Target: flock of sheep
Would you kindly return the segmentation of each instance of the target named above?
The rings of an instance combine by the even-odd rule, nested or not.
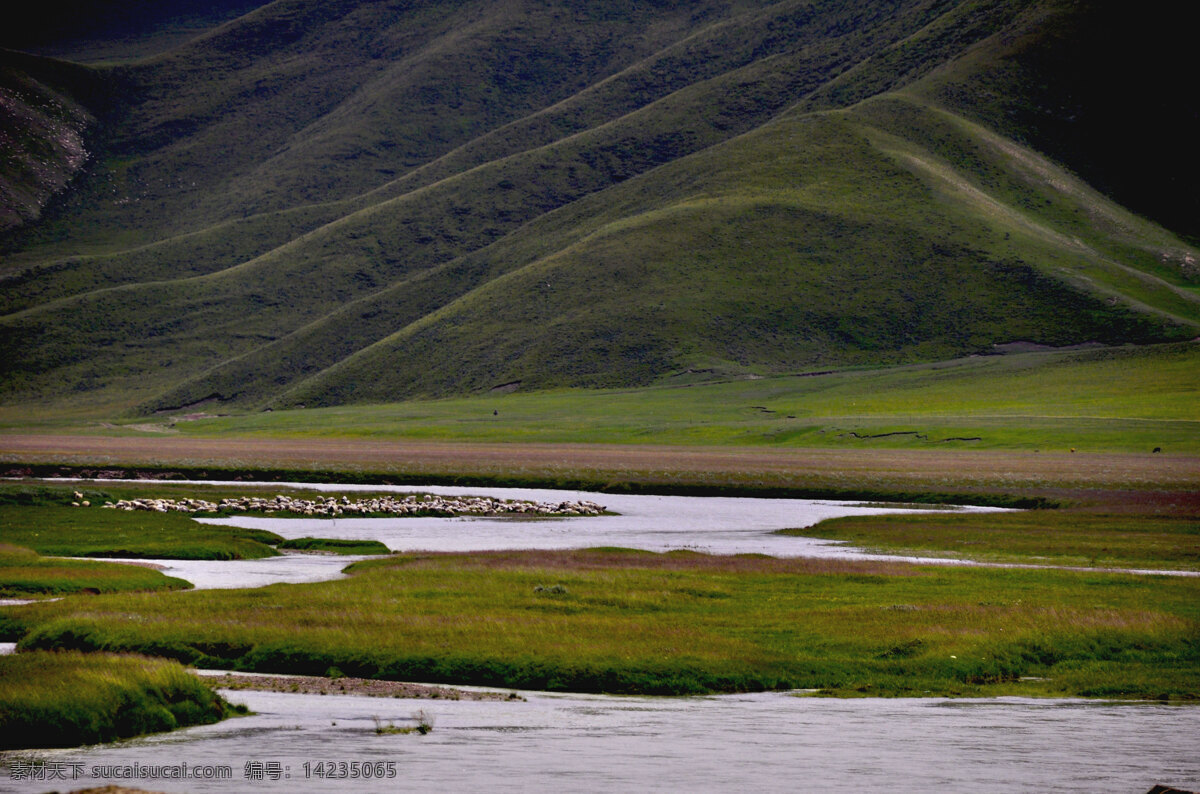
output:
[[[432,495],[376,496],[354,501],[345,496],[339,498],[328,496],[305,499],[282,495],[269,498],[248,496],[223,499],[219,502],[191,498],[177,499],[149,498],[105,502],[104,508],[135,511],[202,513],[235,512],[283,513],[306,516],[377,515],[455,515],[493,516],[508,515],[545,516],[576,516],[599,515],[605,510],[604,506],[588,501],[565,501],[557,504],[528,501],[501,500],[490,497],[444,497]],[[75,506],[90,506],[77,492]]]

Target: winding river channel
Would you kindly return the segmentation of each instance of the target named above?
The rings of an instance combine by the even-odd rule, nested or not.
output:
[[[254,714],[207,726],[103,746],[8,755],[9,775],[0,772],[0,792],[63,791],[115,783],[168,792],[319,791],[831,791],[1146,792],[1156,783],[1200,790],[1200,708],[1076,700],[996,699],[828,699],[785,693],[676,698],[617,697],[527,692],[506,701],[420,700],[225,690],[228,699],[246,704]],[[608,495],[518,489],[338,486],[326,490],[413,491],[555,501],[582,498],[600,502],[619,515],[535,521],[478,518],[284,519],[256,516],[204,520],[212,523],[265,528],[286,537],[313,536],[378,539],[395,551],[627,546],[657,551],[684,548],[707,552],[877,558],[839,543],[773,534],[839,515],[883,512],[885,508],[827,501]],[[219,563],[161,562],[169,573],[205,587],[241,587],[336,578],[348,558],[293,555],[266,560]],[[435,725],[428,735],[375,732],[379,725],[411,726],[422,709]],[[184,768],[216,779],[174,779]]]
[[[716,554],[758,553],[782,557],[833,557],[863,559],[886,559],[834,541],[774,534],[781,529],[806,527],[832,517],[897,512],[895,507],[866,506],[859,503],[815,500],[619,495],[546,489],[320,485],[287,483],[282,486],[349,493],[357,492],[431,493],[443,496],[487,495],[499,498],[554,503],[586,499],[606,506],[613,515],[551,519],[465,517],[329,518],[279,518],[257,515],[199,520],[210,524],[265,529],[289,539],[309,536],[380,541],[393,551],[438,551],[457,552],[516,549],[564,549],[613,546],[659,551],[685,549]],[[296,582],[336,578],[348,559],[307,555],[290,555],[251,561],[223,562],[157,560],[167,574],[189,580],[199,587],[247,587],[283,581]],[[968,507],[963,510],[985,510],[989,508]]]
[[[309,536],[380,541],[393,551],[439,551],[456,552],[521,549],[566,549],[612,546],[658,551],[684,549],[715,554],[757,553],[780,557],[809,557],[965,564],[975,563],[945,559],[872,554],[839,541],[775,534],[782,529],[803,528],[834,517],[929,510],[824,500],[598,494],[589,492],[536,489],[435,486],[370,486],[275,483],[281,487],[344,493],[431,493],[444,496],[484,495],[507,499],[557,503],[570,500],[589,500],[605,505],[613,515],[559,519],[398,517],[394,518],[278,518],[259,514],[198,520],[209,524],[265,529],[289,539]],[[357,558],[295,554],[262,559],[230,562],[154,560],[169,575],[185,579],[199,588],[257,587],[280,582],[311,582],[341,577],[341,569]],[[1145,574],[1197,575],[1178,571],[1137,571]],[[984,511],[997,509],[965,506],[955,510]],[[207,482],[211,485],[240,486],[242,482]]]

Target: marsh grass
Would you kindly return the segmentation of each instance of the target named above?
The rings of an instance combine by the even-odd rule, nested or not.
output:
[[[836,539],[876,551],[924,556],[943,556],[975,560],[1094,567],[1200,570],[1200,520],[1193,515],[1099,514],[1074,510],[1054,510],[1011,513],[974,513],[860,516],[831,519],[807,528],[783,530],[779,534]]]
[[[245,710],[231,705],[174,661],[136,656],[65,651],[24,653],[0,658],[0,749],[66,747],[109,741],[191,725],[212,723]]]
[[[318,552],[349,555],[385,555],[391,553],[386,545],[378,541],[368,540],[342,539],[332,539],[308,537],[286,540],[276,544],[276,549]]]
[[[186,496],[214,499],[260,493],[278,493],[281,489],[235,489],[165,483],[107,483],[99,482],[58,484],[27,481],[0,482],[0,542],[22,546],[46,555],[65,556],[231,560],[264,558],[277,554],[273,547],[284,539],[264,530],[204,525],[185,514],[111,510],[100,507],[107,501],[131,498]]]
[[[32,506],[0,505],[0,541],[31,548],[43,554],[61,556],[197,559],[254,559],[276,555],[270,545],[282,539],[267,531],[202,525],[183,514],[127,512],[92,507]]]
[[[32,550],[0,543],[0,597],[55,596],[77,593],[95,594],[113,592],[186,589],[192,585],[181,579],[166,576],[158,571],[139,566],[88,560],[62,559],[42,557]]]
[[[1192,579],[1036,570],[966,570],[901,564],[605,551],[412,554],[354,564],[349,580],[255,590],[194,592],[166,598],[138,595],[99,596],[84,605],[60,602],[12,608],[0,616],[0,633],[20,641],[20,647],[142,651],[208,667],[320,675],[333,665],[350,676],[551,690],[662,694],[809,688],[834,694],[1065,695],[1190,698],[1200,697],[1200,583]],[[551,599],[534,590],[549,581],[564,589]]]

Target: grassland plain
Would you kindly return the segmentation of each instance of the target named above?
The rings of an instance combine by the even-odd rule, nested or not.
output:
[[[695,383],[638,390],[571,390],[261,413],[162,422],[161,428],[199,437],[304,437],[565,443],[724,445],[787,447],[996,449],[1062,451],[1200,453],[1200,344],[1039,352],[970,358],[933,364],[832,370],[796,376],[732,381],[716,384]]]
[[[240,712],[174,661],[140,656],[69,652],[35,652],[0,657],[0,742],[0,749],[24,749],[100,743],[191,725],[211,723]]]
[[[831,371],[809,375],[633,390],[576,390],[222,416],[199,413],[131,423],[104,422],[78,415],[34,417],[25,409],[4,412],[0,459],[12,474],[101,476],[118,472],[199,479],[256,479],[556,486],[573,488],[968,502],[1029,506],[1044,502],[1103,504],[1106,510],[1137,511],[1152,503],[1177,515],[1199,509],[1195,495],[1200,489],[1198,347],[1191,344],[1038,352],[971,358],[937,364]]]
[[[1197,628],[1200,581],[1190,578],[1020,570],[980,570],[873,563],[594,550],[406,556],[352,566],[353,577],[342,581],[238,591],[200,591],[170,596],[114,595],[30,605],[3,611],[0,627],[24,649],[138,650],[206,666],[321,675],[333,666],[347,675],[555,690],[670,694],[812,687],[836,695],[1013,694],[1195,699],[1199,694]]]
[[[303,438],[581,444],[586,443],[797,448],[1058,451],[1184,454],[1199,453],[1200,344],[1171,345],[1020,352],[917,365],[831,369],[771,378],[729,380],[719,383],[696,382],[712,373],[683,374],[671,384],[653,388],[500,393],[461,398],[257,413],[236,411],[219,417],[205,411],[225,411],[214,402],[163,416],[114,422],[85,408],[59,412],[44,405],[0,407],[0,429],[8,434],[27,433],[162,436],[165,449],[172,434],[198,438]]]
[[[1,439],[10,456],[7,473],[18,476],[123,476],[156,479],[224,479],[397,484],[499,485],[625,492],[864,499],[1033,506],[1064,501],[1140,507],[1153,503],[1179,510],[1196,509],[1196,460],[1190,457],[1143,454],[1045,454],[978,451],[761,449],[665,446],[486,444],[306,440],[113,438],[81,436],[8,436]]]
[[[355,675],[601,691],[690,692],[804,686],[839,694],[1028,694],[1190,698],[1195,694],[1196,580],[1040,570],[1009,571],[925,569],[908,566],[605,552],[407,557],[360,568],[348,582],[231,593],[142,596],[119,602],[106,595],[5,611],[4,633],[31,646],[144,651],[184,660],[268,671],[321,674],[332,666]],[[135,437],[34,436],[21,459],[37,448],[56,460],[45,468],[147,466],[158,476],[199,472],[195,464],[236,463],[238,476],[254,476],[254,465],[277,467],[260,475],[354,480],[444,477],[447,481],[606,485],[617,488],[711,493],[976,497],[1033,497],[1071,506],[978,524],[957,516],[907,517],[857,539],[864,544],[1033,563],[1085,563],[1187,568],[1195,566],[1194,519],[1199,512],[1195,459],[1184,455],[965,450],[776,449],[701,446],[480,444],[272,437],[212,439],[158,434]],[[194,485],[156,482],[102,485],[138,493],[186,491]],[[259,612],[307,627],[301,633],[263,627]],[[320,622],[334,613],[350,616],[336,627]],[[135,625],[116,616],[142,615]],[[896,540],[872,542],[890,532]]]

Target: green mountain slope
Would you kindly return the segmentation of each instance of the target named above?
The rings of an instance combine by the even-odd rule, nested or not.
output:
[[[1060,60],[1045,56],[1075,24],[1098,40],[1096,13],[1068,2],[924,0],[689,4],[552,4],[333,2],[278,0],[152,58],[88,71],[109,89],[89,138],[94,160],[41,218],[5,234],[0,297],[0,398],[156,410],[215,400],[240,408],[333,404],[518,388],[644,385],[667,379],[781,373],[821,366],[940,360],[1019,340],[1046,344],[1154,342],[1193,338],[1200,328],[1197,252],[1185,239],[1116,203],[1121,196],[1148,212],[1124,170],[1092,152],[1073,160],[1067,134],[1025,107],[1040,108]]]

